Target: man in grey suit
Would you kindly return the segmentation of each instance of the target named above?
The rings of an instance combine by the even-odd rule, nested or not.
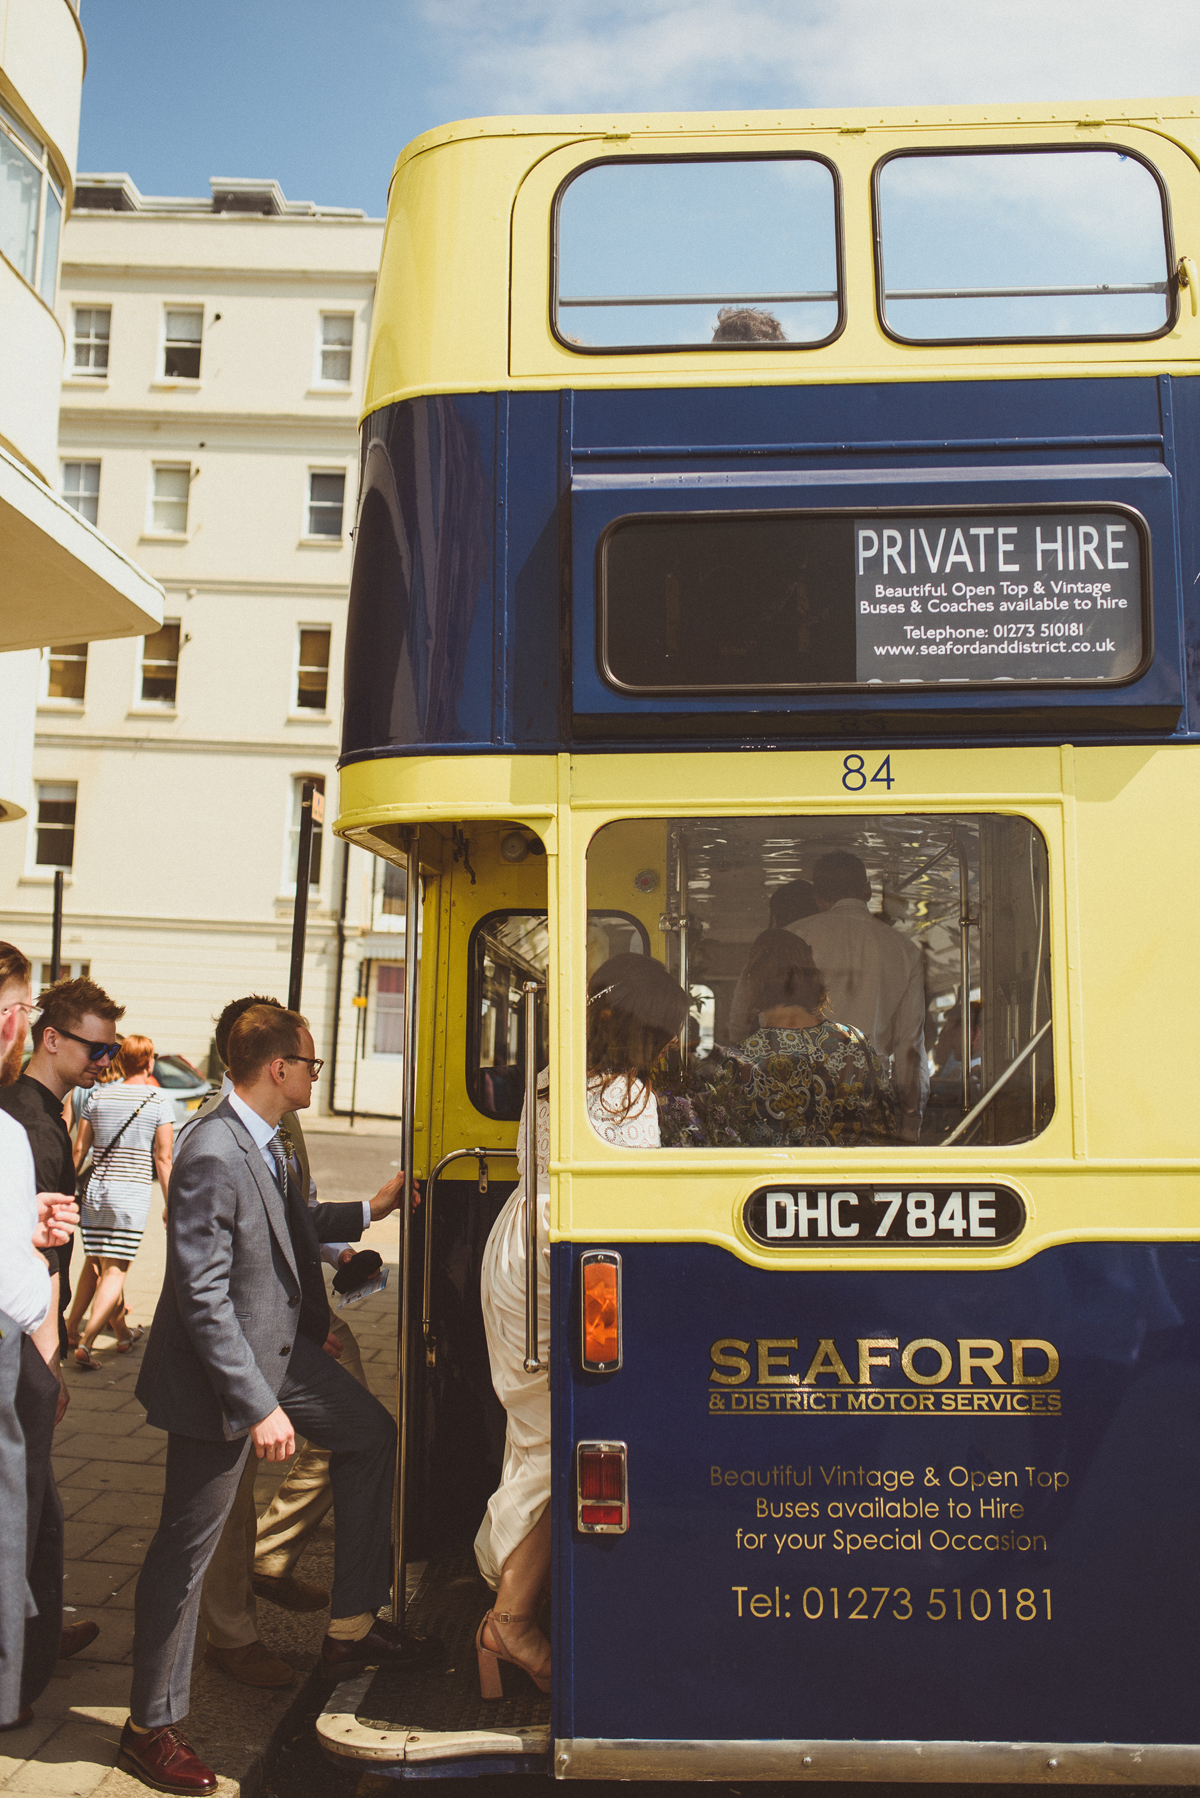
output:
[[[328,1304],[319,1261],[318,1239],[354,1240],[364,1229],[363,1205],[323,1205],[310,1212],[289,1169],[278,1121],[289,1111],[307,1108],[319,1066],[305,1020],[297,1013],[256,1006],[239,1018],[229,1038],[229,1068],[235,1090],[189,1132],[175,1160],[169,1192],[167,1272],[136,1389],[150,1424],[169,1431],[163,1511],[136,1588],[131,1714],[122,1734],[117,1764],[159,1790],[190,1798],[215,1792],[216,1778],[175,1727],[189,1707],[191,1661],[203,1576],[237,1489],[251,1445],[260,1459],[283,1461],[294,1452],[297,1430],[330,1450],[335,1509],[335,1560],[330,1622],[321,1664],[333,1674],[383,1660],[415,1666],[435,1658],[437,1646],[375,1617],[390,1595],[390,1538],[396,1428],[384,1407],[322,1351],[328,1329]],[[369,1202],[372,1220],[386,1216],[400,1200],[400,1176]]]

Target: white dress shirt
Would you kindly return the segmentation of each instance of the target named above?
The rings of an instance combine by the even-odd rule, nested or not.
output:
[[[228,1097],[231,1105],[252,1135],[274,1180],[278,1185],[277,1167],[268,1145],[279,1133],[279,1127],[270,1125],[239,1096],[226,1074],[222,1088],[222,1095]],[[338,1266],[340,1254],[350,1245],[346,1243],[323,1243],[321,1247],[321,1258],[332,1266]],[[310,1178],[307,1200],[310,1209],[314,1209],[317,1202],[317,1189],[314,1181]],[[369,1199],[362,1202],[364,1231],[369,1228],[372,1220]]]
[[[0,1112],[0,1307],[26,1335],[37,1329],[46,1317],[51,1297],[50,1276],[45,1258],[33,1247],[32,1237],[38,1221],[37,1195],[33,1158],[25,1129],[6,1112]]]
[[[786,927],[808,943],[829,992],[829,1012],[835,1021],[860,1029],[887,1066],[890,1059],[893,1083],[904,1110],[902,1136],[916,1141],[930,1081],[924,1043],[926,1009],[922,957],[918,945],[871,913],[866,902],[844,897],[828,911],[795,921]]]

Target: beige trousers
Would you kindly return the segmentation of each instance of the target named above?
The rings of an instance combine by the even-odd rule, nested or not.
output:
[[[256,1521],[255,1482],[260,1463],[252,1449],[239,1488],[205,1577],[201,1600],[201,1621],[211,1644],[224,1649],[244,1647],[258,1639],[256,1602],[251,1581],[255,1573],[277,1578],[292,1573],[309,1535],[332,1505],[328,1451],[307,1443],[297,1455],[262,1519]],[[365,1388],[366,1384],[358,1343],[344,1318],[333,1313],[330,1327],[343,1349],[338,1363]]]

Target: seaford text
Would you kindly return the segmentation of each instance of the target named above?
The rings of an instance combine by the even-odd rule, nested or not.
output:
[[[820,1338],[802,1343],[800,1337],[721,1337],[710,1343],[709,1411],[914,1415],[955,1411],[983,1415],[1000,1414],[1061,1415],[1061,1393],[1050,1388],[1060,1372],[1060,1356],[1053,1342],[1038,1337],[995,1338],[972,1335],[945,1340],[924,1336],[902,1342],[898,1336],[845,1339]]]

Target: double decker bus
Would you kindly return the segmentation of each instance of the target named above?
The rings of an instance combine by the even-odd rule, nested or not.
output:
[[[371,338],[348,636],[339,834],[406,870],[405,1172],[397,1591],[448,1652],[436,1674],[368,1673],[333,1692],[318,1727],[327,1752],[400,1777],[540,1769],[554,1778],[1199,1783],[1200,1108],[1194,1094],[1200,973],[1191,908],[1199,877],[1200,409],[1200,113],[1161,103],[480,120],[425,133],[396,164]],[[774,1110],[668,1131],[654,1148],[604,1140],[588,1118],[588,979],[616,953],[657,960],[687,992],[688,1024],[654,1078],[660,1117],[754,1047],[743,982],[765,928],[810,935],[818,969],[827,911],[873,942],[870,1037],[897,1098],[889,1130],[849,1147]],[[480,1314],[480,1261],[542,1069],[549,1075],[551,1317],[527,1294],[526,1368],[546,1371],[552,1404],[552,1687],[481,1699],[472,1637],[489,1600],[470,1549],[505,1451]]]

